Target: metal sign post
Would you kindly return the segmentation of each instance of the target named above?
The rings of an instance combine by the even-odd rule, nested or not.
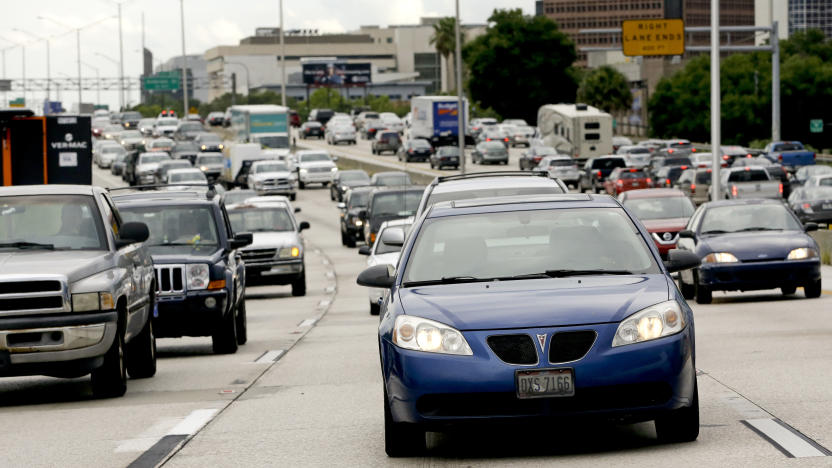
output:
[[[720,148],[721,112],[720,59],[719,0],[711,0],[711,61],[710,65],[711,85],[711,139],[712,167],[711,200],[720,200],[720,172],[722,161]]]

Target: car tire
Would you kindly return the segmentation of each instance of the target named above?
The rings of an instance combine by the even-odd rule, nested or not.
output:
[[[238,345],[236,313],[236,308],[232,308],[220,321],[219,325],[212,335],[213,352],[216,354],[234,354],[238,349]]]
[[[330,195],[331,201],[335,201],[336,199],[336,198],[332,190],[330,188]]]
[[[296,199],[297,195],[295,193],[291,193],[289,197],[290,201],[296,201]]]
[[[698,437],[699,433],[699,413],[698,386],[694,383],[693,400],[690,406],[674,410],[670,414],[656,419],[654,423],[658,439],[664,443],[694,442]]]
[[[389,457],[401,457],[416,456],[421,454],[426,450],[425,435],[425,431],[415,425],[403,423],[397,423],[393,421],[386,391],[384,393],[384,419],[385,451]]]
[[[148,378],[155,375],[157,367],[156,344],[155,335],[153,331],[153,322],[152,317],[149,317],[145,326],[142,330],[127,346],[126,360],[127,370],[130,377],[134,379]],[[151,315],[153,308],[151,304]]]
[[[679,289],[684,299],[689,300],[694,299],[695,295],[695,285],[688,285],[682,280],[681,273],[678,281]]]
[[[712,292],[710,288],[700,284],[698,277],[695,273],[694,277],[695,299],[698,304],[710,304],[712,301]]]
[[[347,234],[345,243],[346,247],[351,248],[355,248],[356,246],[356,241],[352,235]]]
[[[123,396],[126,391],[127,374],[124,357],[124,344],[122,331],[118,330],[112,344],[104,356],[104,362],[101,367],[94,370],[91,375],[92,391],[93,395],[97,398],[110,398]]]
[[[322,185],[324,188],[329,186],[331,184],[328,182],[323,182]]]
[[[246,344],[247,340],[247,319],[245,298],[243,298],[240,303],[237,307],[236,319],[237,337],[237,344],[242,345]]]
[[[306,283],[305,268],[304,271],[299,278],[291,283],[292,291],[292,296],[297,297],[306,296]]]
[[[343,246],[346,246],[347,244],[347,234],[343,231],[341,231],[341,242]]]
[[[821,293],[821,281],[819,278],[818,280],[808,283],[804,285],[804,293],[806,298],[816,298],[820,297]]]
[[[370,315],[372,316],[376,316],[380,315],[380,306],[378,303],[370,302]]]
[[[298,184],[299,184],[299,188],[301,189],[305,189],[305,183],[301,181],[299,181]]]
[[[785,287],[780,288],[783,295],[791,295],[795,294],[796,290],[796,286],[789,286]]]

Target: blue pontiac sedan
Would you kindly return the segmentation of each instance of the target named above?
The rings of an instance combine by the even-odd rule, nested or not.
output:
[[[712,291],[747,291],[780,288],[783,294],[794,294],[797,287],[803,287],[806,298],[818,298],[821,293],[821,279],[819,249],[816,241],[806,233],[819,227],[811,222],[803,226],[798,219],[782,202],[775,200],[720,200],[719,201],[703,204],[690,219],[686,230],[681,232],[678,248],[696,253],[702,263],[697,269],[680,273],[679,288],[687,300],[695,297],[698,303],[706,304],[712,302]]]
[[[633,422],[654,420],[659,439],[667,441],[692,441],[698,437],[699,415],[696,379],[693,315],[668,273],[698,266],[698,258],[690,252],[673,251],[663,264],[648,232],[617,201],[605,196],[567,194],[446,202],[432,206],[414,225],[405,243],[404,232],[387,231],[383,242],[404,244],[398,269],[388,265],[373,266],[357,278],[360,285],[390,289],[382,305],[379,340],[384,387],[385,449],[389,456],[415,455],[425,450],[425,432],[467,423],[572,417],[600,417]]]

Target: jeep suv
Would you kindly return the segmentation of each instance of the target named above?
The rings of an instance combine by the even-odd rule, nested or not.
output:
[[[144,224],[124,221],[107,193],[101,188],[86,186],[55,185],[0,187],[0,256],[3,266],[0,276],[0,376],[44,375],[71,378],[92,374],[92,391],[96,397],[115,397],[125,394],[127,373],[133,378],[152,377],[156,371],[155,323],[151,319],[156,299],[152,259],[144,242],[148,237],[148,228]]]
[[[225,210],[212,186],[206,190],[204,186],[175,192],[165,191],[121,192],[113,197],[124,219],[143,222],[149,227],[150,235],[147,245],[152,255],[155,271],[158,312],[153,322],[158,337],[211,336],[214,352],[224,354],[237,352],[238,346],[247,342],[247,330],[245,296],[245,270],[239,250],[253,242],[251,233],[234,233]]]

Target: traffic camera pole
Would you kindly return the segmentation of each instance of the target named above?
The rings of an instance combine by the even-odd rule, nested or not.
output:
[[[466,174],[465,144],[464,121],[465,112],[463,104],[461,46],[460,18],[459,7],[459,0],[455,1],[456,10],[455,33],[456,39],[455,55],[456,57],[456,74],[458,105],[458,139],[461,173]]]
[[[722,161],[720,146],[721,115],[720,76],[720,49],[719,10],[719,0],[711,0],[711,61],[710,65],[711,83],[711,137],[712,161],[711,200],[718,200],[720,197],[720,172]]]

